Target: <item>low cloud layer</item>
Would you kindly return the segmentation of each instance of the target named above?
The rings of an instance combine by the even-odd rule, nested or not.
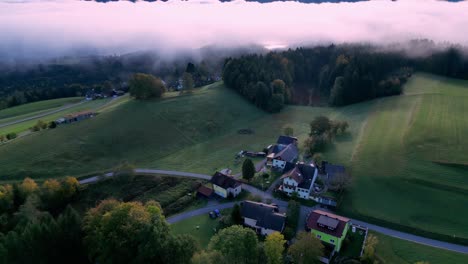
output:
[[[239,1],[226,3],[211,0],[155,2],[141,2],[133,3],[125,1],[104,3],[81,1],[22,1],[0,0],[0,55],[9,59],[63,55],[70,52],[97,52],[116,53],[147,49],[158,49],[171,54],[180,49],[191,49],[208,45],[231,46],[251,44],[259,44],[267,46],[276,46],[328,42],[358,42],[389,43],[419,38],[431,39],[437,42],[450,42],[464,45],[468,44],[468,34],[464,34],[468,26],[468,2],[452,3],[434,0],[402,0],[395,2],[387,0],[377,0],[368,2],[348,3],[304,4],[293,2],[278,2],[266,4]]]

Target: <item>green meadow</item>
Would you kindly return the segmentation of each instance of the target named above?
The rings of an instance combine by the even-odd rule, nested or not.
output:
[[[317,115],[328,115],[331,119],[346,120],[350,124],[349,133],[338,137],[323,155],[329,162],[345,164],[353,177],[352,186],[343,199],[339,213],[411,232],[425,231],[424,235],[434,236],[442,235],[441,239],[457,237],[468,238],[468,230],[464,219],[468,218],[468,170],[468,141],[465,137],[468,133],[468,124],[465,120],[468,113],[468,82],[441,78],[432,75],[416,74],[406,85],[404,95],[385,98],[339,108],[288,106],[279,114],[268,114],[258,109],[231,90],[218,83],[197,90],[191,95],[173,95],[160,99],[140,102],[126,98],[105,107],[100,115],[92,119],[33,134],[0,146],[0,179],[5,180],[21,179],[27,176],[35,178],[58,177],[69,175],[79,175],[109,169],[125,161],[140,167],[176,170],[211,174],[218,169],[229,167],[239,173],[241,164],[235,162],[234,157],[240,150],[260,151],[266,146],[273,143],[286,126],[293,127],[295,135],[299,137],[301,147],[309,131],[309,122]],[[249,135],[239,134],[238,129],[251,129],[255,132]]]

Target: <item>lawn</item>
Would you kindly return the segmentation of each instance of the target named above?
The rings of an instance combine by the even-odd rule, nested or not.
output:
[[[364,229],[356,228],[356,232],[353,233],[351,227],[349,231],[346,238],[345,243],[340,251],[339,255],[354,258],[359,258],[362,250],[366,232]]]
[[[418,74],[412,78],[405,87],[405,95],[381,99],[375,104],[352,160],[353,188],[343,200],[341,210],[344,214],[411,232],[417,232],[422,235],[431,236],[438,239],[456,239],[460,242],[468,243],[468,230],[467,225],[468,211],[465,207],[468,203],[468,170],[462,166],[449,166],[435,163],[441,161],[456,164],[468,164],[468,138],[468,123],[465,118],[468,114],[468,82],[446,79],[428,75]]]
[[[171,232],[176,235],[182,234],[186,234],[191,235],[197,240],[200,246],[204,249],[206,249],[212,236],[217,233],[218,221],[219,218],[215,219],[211,219],[206,213],[202,215],[198,215],[173,224],[171,224]],[[226,215],[230,213],[229,209],[221,211],[221,215]]]
[[[216,170],[229,167],[236,173],[240,172],[241,163],[235,163],[234,157],[241,149],[262,151],[265,146],[272,144],[287,125],[293,127],[297,136],[302,140],[306,138],[309,128],[308,124],[316,115],[326,114],[333,118],[346,119],[351,124],[349,136],[337,139],[340,149],[333,145],[325,156],[331,160],[338,162],[348,163],[358,135],[366,116],[366,111],[372,107],[372,102],[345,107],[340,109],[291,106],[279,114],[271,115],[256,108],[234,92],[226,88],[220,82],[198,90],[192,94],[143,102],[125,99],[111,107],[106,107],[101,114],[92,120],[64,126],[59,129],[22,138],[0,147],[0,177],[5,180],[22,178],[28,176],[36,178],[55,177],[80,174],[110,168],[123,161],[128,161],[140,167],[171,169],[211,174]],[[251,127],[255,133],[251,135],[238,134],[237,130]]]
[[[376,247],[376,252],[380,259],[384,261],[383,264],[413,264],[419,261],[425,261],[431,264],[449,264],[468,263],[468,255],[453,252],[431,247],[426,246],[399,239],[373,232],[369,232],[377,236],[379,242]]]
[[[13,117],[17,119],[25,118],[29,116],[33,116],[47,111],[51,111],[60,107],[70,104],[76,103],[82,100],[82,97],[72,97],[68,98],[64,98],[48,100],[31,103],[25,104],[18,106],[4,109],[0,111],[0,124],[6,120]]]

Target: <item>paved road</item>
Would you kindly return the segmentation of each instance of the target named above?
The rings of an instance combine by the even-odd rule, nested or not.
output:
[[[167,218],[168,223],[172,224],[198,215],[207,214],[212,211],[216,209],[222,210],[225,209],[234,207],[235,204],[240,202],[230,202],[228,203],[224,203],[215,205],[211,205],[198,209],[197,209],[172,216]]]
[[[16,124],[39,118],[47,116],[76,106],[82,104],[87,101],[81,101],[79,102],[74,104],[70,104],[51,111],[33,116],[18,120],[6,123],[0,125],[0,128],[5,127]]]
[[[420,244],[466,254],[468,254],[468,246],[464,246],[445,242],[414,235],[378,226],[368,223],[353,219],[351,219],[352,223],[366,227],[370,230],[375,231],[390,236]],[[224,209],[233,207],[236,202],[230,202],[217,205],[207,205],[206,207],[183,213],[167,218],[169,223],[174,223],[198,215],[208,213],[215,209]],[[151,174],[161,174],[174,176],[204,179],[208,180],[212,177],[208,175],[185,172],[150,169],[136,169],[136,173]],[[260,196],[264,201],[268,199],[275,203],[281,207],[286,207],[288,202],[274,198],[271,193],[265,192],[247,184],[243,184],[241,188],[253,194]],[[99,180],[100,176],[97,176],[79,181],[81,185],[95,182]],[[309,212],[316,208],[314,207],[301,206],[301,219]],[[111,177],[114,173],[106,173],[104,177]],[[304,226],[305,221],[301,221],[299,227]]]

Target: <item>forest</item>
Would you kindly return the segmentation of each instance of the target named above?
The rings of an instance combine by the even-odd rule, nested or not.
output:
[[[238,58],[230,58],[225,61],[223,72],[223,79],[226,85],[235,90],[262,109],[271,112],[278,112],[284,104],[319,105],[325,105],[340,106],[359,102],[379,97],[397,95],[402,93],[402,86],[411,75],[413,71],[425,71],[449,77],[468,79],[468,60],[459,48],[453,47],[433,52],[429,55],[413,57],[402,51],[383,50],[369,45],[331,45],[311,48],[299,48],[278,52],[274,51],[264,55],[251,55]],[[285,83],[279,90],[278,83]]]

